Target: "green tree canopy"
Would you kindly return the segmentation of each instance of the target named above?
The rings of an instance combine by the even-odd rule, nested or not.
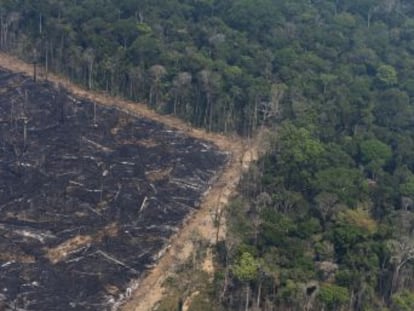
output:
[[[236,263],[233,267],[233,270],[232,270],[234,274],[240,281],[244,282],[248,282],[254,280],[257,275],[258,271],[259,265],[255,258],[248,252],[243,252],[240,257]]]
[[[378,67],[377,73],[377,77],[378,79],[383,85],[388,86],[392,86],[398,83],[398,79],[396,70],[391,66],[389,65],[380,65],[382,66]]]
[[[360,144],[360,148],[362,160],[364,163],[368,163],[373,162],[380,164],[381,166],[391,159],[392,155],[392,151],[390,147],[386,144],[377,139],[370,139],[364,141]]]
[[[321,285],[318,295],[319,300],[330,310],[335,311],[333,310],[338,310],[341,306],[346,305],[350,297],[349,292],[346,288],[332,284],[325,283]]]

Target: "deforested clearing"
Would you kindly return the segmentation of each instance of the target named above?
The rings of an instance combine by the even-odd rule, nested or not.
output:
[[[129,291],[130,280],[139,279],[148,268],[153,266],[168,246],[170,237],[179,230],[184,220],[195,210],[231,156],[210,142],[190,137],[186,133],[149,119],[132,115],[113,107],[105,107],[73,95],[64,89],[47,82],[34,83],[28,76],[0,69],[0,258],[3,263],[0,267],[1,301],[5,306],[33,310],[111,310]]]

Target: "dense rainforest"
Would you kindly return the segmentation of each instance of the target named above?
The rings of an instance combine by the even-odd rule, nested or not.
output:
[[[86,87],[144,102],[161,113],[170,113],[208,130],[250,136],[259,129],[267,129],[267,152],[242,179],[238,197],[231,203],[227,213],[228,237],[217,249],[217,270],[209,304],[196,310],[288,310],[364,311],[373,310],[409,311],[414,309],[414,3],[407,0],[87,0],[60,1],[0,0],[0,49],[42,65],[43,75],[50,71],[57,72]]]

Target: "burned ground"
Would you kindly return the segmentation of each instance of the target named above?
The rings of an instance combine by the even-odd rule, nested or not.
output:
[[[226,161],[227,156],[209,143],[194,139],[151,120],[137,118],[115,109],[102,107],[87,101],[75,98],[62,89],[45,82],[37,84],[23,75],[0,70],[0,310],[110,310],[132,279],[138,279],[147,268],[153,264],[187,215],[197,207],[200,199]]]

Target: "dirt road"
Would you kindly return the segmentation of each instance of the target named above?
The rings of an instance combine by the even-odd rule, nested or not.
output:
[[[98,103],[102,105],[116,107],[131,114],[155,120],[173,128],[184,132],[189,136],[210,141],[217,145],[221,150],[229,152],[230,160],[215,183],[204,197],[198,211],[189,216],[178,233],[171,238],[170,246],[161,257],[156,265],[139,280],[130,283],[130,288],[125,295],[127,299],[120,309],[124,311],[149,311],[160,301],[164,294],[163,282],[177,266],[184,263],[194,250],[193,240],[196,233],[213,244],[216,242],[217,230],[214,220],[215,213],[225,207],[229,199],[236,193],[237,185],[243,171],[247,169],[252,161],[256,160],[258,156],[258,147],[254,144],[247,144],[238,137],[230,137],[207,132],[203,130],[192,128],[186,123],[172,116],[166,115],[160,115],[149,109],[146,105],[110,96],[100,92],[86,90],[72,83],[68,79],[48,73],[48,80],[61,85],[75,95]],[[0,66],[16,72],[22,72],[28,75],[32,75],[33,71],[32,65],[23,62],[7,54],[0,53]],[[225,228],[221,227],[219,235],[222,239],[225,234]]]

